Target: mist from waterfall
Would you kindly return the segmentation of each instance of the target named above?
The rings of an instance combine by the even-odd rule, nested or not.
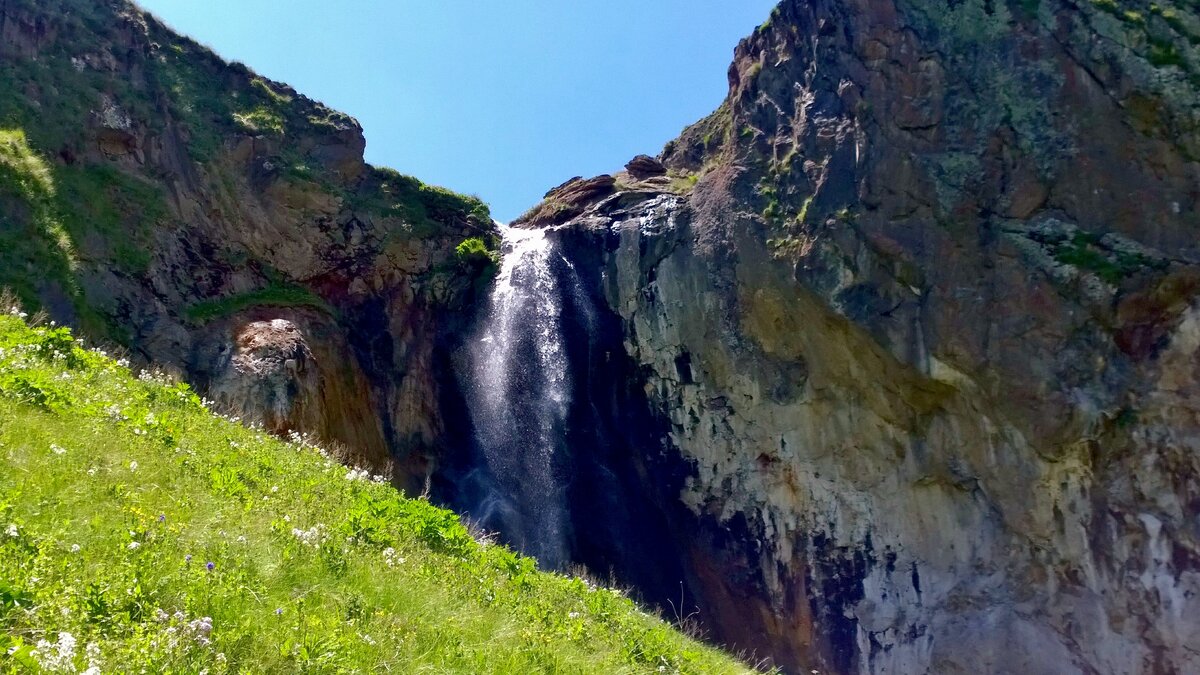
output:
[[[469,348],[469,371],[468,404],[478,444],[486,464],[490,484],[481,503],[473,509],[472,516],[487,528],[498,530],[518,549],[539,559],[543,567],[560,568],[567,564],[565,491],[555,474],[556,460],[570,406],[571,389],[562,319],[563,299],[554,265],[569,264],[557,253],[545,230],[525,230],[503,227],[503,262],[489,299],[488,312]]]

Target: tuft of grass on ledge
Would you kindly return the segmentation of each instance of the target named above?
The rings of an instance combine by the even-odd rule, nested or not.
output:
[[[313,292],[303,287],[280,283],[273,283],[265,288],[235,295],[229,297],[203,301],[188,307],[185,311],[188,318],[197,323],[205,323],[215,319],[231,315],[248,308],[258,306],[295,307],[312,307],[332,314],[334,310],[331,306]]]
[[[620,594],[579,579],[539,572],[534,562],[499,546],[476,542],[455,515],[338,464],[303,438],[285,442],[214,415],[188,387],[146,372],[137,377],[102,353],[83,349],[66,328],[28,326],[18,314],[0,314],[0,672],[88,672],[329,673],[743,673],[749,670],[724,654],[685,637]]]

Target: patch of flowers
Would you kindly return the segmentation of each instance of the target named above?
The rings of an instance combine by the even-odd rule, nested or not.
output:
[[[313,547],[318,547],[329,539],[325,524],[318,524],[306,530],[298,528],[292,528],[292,535],[299,540],[302,545]]]
[[[382,553],[385,563],[390,567],[394,567],[405,563],[406,562],[405,558],[401,557],[394,548],[390,547],[384,549]]]
[[[42,669],[52,673],[71,673],[75,672],[74,660],[77,640],[70,632],[59,632],[56,642],[52,643],[44,639],[38,641],[32,655]]]

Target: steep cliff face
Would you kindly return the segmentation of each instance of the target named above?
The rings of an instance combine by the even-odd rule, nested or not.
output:
[[[665,148],[661,170],[642,157],[623,174],[565,183],[525,217],[524,226],[548,227],[568,259],[587,263],[608,315],[620,317],[632,378],[668,430],[672,457],[687,470],[686,484],[662,501],[690,587],[714,638],[773,657],[790,668],[840,672],[1167,673],[1200,670],[1200,492],[1197,265],[1197,18],[1190,7],[1143,3],[896,0],[786,1],[736,53],[729,97],[717,112]]]
[[[125,344],[139,360],[175,369],[234,414],[281,432],[300,431],[349,448],[356,459],[382,466],[396,460],[399,480],[420,486],[444,423],[436,404],[440,384],[434,354],[438,335],[455,329],[490,261],[484,256],[460,256],[454,249],[468,237],[494,245],[494,227],[482,203],[363,162],[364,137],[357,122],[239,65],[227,63],[121,0],[1,0],[0,5],[0,145],[4,183],[0,188],[0,285],[14,289],[29,307],[43,307],[57,320],[79,326],[88,334]]]

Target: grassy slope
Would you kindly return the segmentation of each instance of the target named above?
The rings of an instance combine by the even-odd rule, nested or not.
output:
[[[48,666],[68,651],[73,657],[64,672],[81,672],[92,664],[106,672],[207,672],[592,673],[668,672],[731,673],[747,671],[731,659],[684,637],[619,594],[572,578],[547,574],[500,546],[477,544],[452,514],[356,475],[302,443],[285,443],[212,415],[186,387],[144,375],[139,380],[107,358],[79,347],[65,329],[30,328],[16,316],[0,314],[0,672],[25,672],[36,661]]]

